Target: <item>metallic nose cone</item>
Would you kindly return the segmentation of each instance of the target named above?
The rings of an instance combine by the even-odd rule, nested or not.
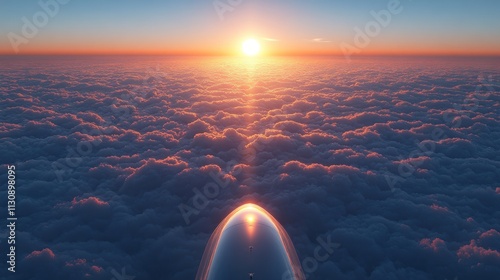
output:
[[[301,280],[305,278],[301,270],[297,255],[291,241],[283,227],[264,209],[254,204],[245,204],[232,212],[221,222],[212,235],[205,250],[196,279],[201,280],[250,279],[268,279],[272,280],[287,279]]]

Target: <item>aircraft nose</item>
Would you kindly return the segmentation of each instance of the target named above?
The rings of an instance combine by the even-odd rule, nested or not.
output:
[[[254,280],[254,275],[258,275],[260,279],[282,279],[284,275],[299,275],[298,280],[302,274],[295,250],[285,230],[269,213],[262,208],[252,204],[247,204],[235,210],[224,219],[213,234],[207,246],[198,274],[197,279],[209,280],[216,279],[244,279],[245,275]]]

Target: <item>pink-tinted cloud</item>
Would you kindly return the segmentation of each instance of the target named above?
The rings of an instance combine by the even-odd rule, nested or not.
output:
[[[92,197],[80,199],[77,199],[75,196],[71,202],[71,208],[86,207],[86,206],[91,207],[105,207],[110,205],[106,202],[96,197]]]
[[[446,244],[442,239],[438,238],[436,238],[432,240],[428,238],[427,238],[420,240],[420,245],[426,248],[428,248],[434,251],[434,252],[438,252],[441,250],[446,250]]]
[[[500,279],[498,227],[500,160],[499,88],[494,84],[490,95],[475,99],[477,107],[465,106],[479,86],[478,74],[498,80],[498,64],[482,61],[424,60],[400,57],[396,60],[368,58],[348,64],[331,58],[277,58],[273,63],[255,62],[252,67],[230,59],[212,58],[200,63],[202,58],[101,58],[51,58],[50,63],[40,58],[12,60],[1,58],[0,89],[2,93],[0,130],[2,165],[16,163],[22,188],[23,231],[19,233],[19,252],[27,269],[17,277],[32,279],[44,274],[45,279],[111,279],[110,270],[127,266],[127,273],[141,279],[193,279],[209,233],[223,217],[241,203],[257,202],[274,214],[288,230],[301,258],[314,255],[318,236],[329,237],[341,245],[327,262],[320,262],[310,279],[454,279]],[[178,208],[180,204],[193,204],[197,189],[203,191],[206,184],[215,182],[214,175],[228,185],[186,224]],[[63,167],[60,181],[53,168],[54,162]],[[161,69],[150,78],[151,66]],[[389,184],[394,177],[398,178],[391,192]],[[86,265],[75,265],[78,259],[86,260]]]
[[[46,248],[39,251],[34,251],[30,253],[30,254],[26,256],[26,259],[55,259],[56,256],[51,249],[47,248]]]

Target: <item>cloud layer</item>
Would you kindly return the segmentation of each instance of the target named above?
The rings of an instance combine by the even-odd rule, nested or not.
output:
[[[256,61],[222,58],[103,58],[1,58],[0,89],[2,93],[0,133],[1,165],[16,164],[18,180],[18,213],[20,220],[17,238],[18,276],[33,279],[110,279],[123,268],[137,279],[193,279],[207,240],[219,222],[233,209],[245,202],[255,202],[273,214],[289,232],[301,260],[314,255],[318,237],[329,238],[340,245],[328,260],[306,268],[309,279],[492,279],[500,277],[500,127],[499,64],[483,60],[365,58],[346,63],[342,59],[312,58],[279,58]],[[197,211],[183,216],[178,207],[188,206]],[[5,179],[0,192],[6,198]]]

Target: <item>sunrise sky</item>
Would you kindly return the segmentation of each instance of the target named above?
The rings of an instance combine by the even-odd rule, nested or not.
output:
[[[13,34],[25,38],[18,46],[18,54],[220,54],[236,54],[240,49],[241,42],[250,37],[258,39],[262,47],[263,54],[342,54],[342,42],[354,46],[355,28],[364,29],[367,24],[374,19],[370,12],[386,10],[391,0],[357,1],[305,0],[241,0],[239,4],[230,7],[229,0],[211,1],[188,0],[178,1],[104,1],[92,0],[84,1],[74,0],[60,6],[58,11],[48,16],[48,22],[40,28],[32,38],[23,37],[24,16],[32,23],[35,16],[43,23],[43,9],[36,0],[23,1],[5,0],[0,2],[0,54],[15,54],[12,42]],[[370,38],[370,43],[361,48],[361,54],[437,54],[500,55],[500,32],[499,1],[448,0],[438,1],[420,1],[400,0],[401,13],[392,15],[389,25],[381,28],[377,35]],[[217,13],[216,2],[221,10]]]

